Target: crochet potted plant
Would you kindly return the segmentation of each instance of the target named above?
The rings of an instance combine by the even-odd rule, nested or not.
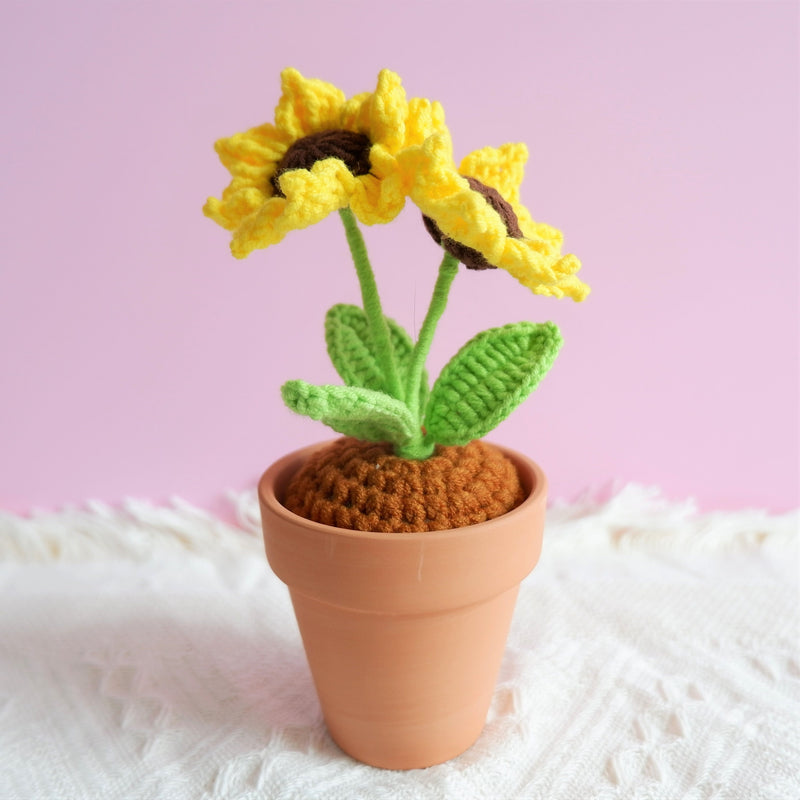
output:
[[[381,70],[375,90],[347,98],[334,85],[285,69],[274,121],[218,141],[215,149],[233,178],[220,199],[209,198],[203,212],[232,233],[231,252],[239,259],[281,241],[288,232],[314,224],[336,210],[342,218],[364,305],[335,305],[327,312],[324,328],[326,348],[344,385],[318,385],[295,379],[283,384],[282,396],[289,409],[327,424],[342,437],[286,455],[267,470],[258,485],[266,552],[271,568],[287,584],[328,730],[343,750],[370,765],[398,769],[425,767],[459,755],[478,738],[486,718],[520,582],[537,563],[541,547],[547,486],[544,472],[527,457],[482,439],[529,395],[552,365],[562,341],[553,323],[518,322],[482,332],[461,347],[431,384],[424,365],[452,283],[460,269],[504,269],[536,294],[582,300],[589,290],[575,275],[581,262],[561,252],[561,233],[532,219],[518,197],[527,151],[521,143],[477,150],[455,165],[441,105],[422,98],[407,99],[397,74]],[[384,312],[359,225],[391,223],[410,198],[443,255],[429,307],[416,341]]]

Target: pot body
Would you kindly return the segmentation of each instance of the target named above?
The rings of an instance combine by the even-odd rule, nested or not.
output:
[[[528,496],[519,507],[494,520],[454,530],[420,533],[370,533],[341,529],[306,520],[287,510],[281,503],[289,481],[319,444],[287,455],[267,470],[258,485],[266,554],[273,571],[288,586],[307,657],[328,729],[339,746],[354,758],[374,766],[392,769],[424,768],[457,756],[476,741],[484,725],[502,658],[520,581],[534,568],[541,551],[547,488],[545,475],[535,463],[507,448],[499,448],[515,463]]]

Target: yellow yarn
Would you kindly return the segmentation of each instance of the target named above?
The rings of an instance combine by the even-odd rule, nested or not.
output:
[[[562,233],[548,224],[534,221],[527,209],[520,203],[520,189],[524,174],[524,168],[528,158],[528,149],[524,143],[508,143],[499,148],[485,147],[471,153],[462,160],[458,170],[461,175],[472,177],[495,189],[512,205],[523,233],[528,237],[547,246],[546,252],[555,255],[560,254],[563,241]]]
[[[462,159],[459,169],[460,174],[470,176],[498,190],[501,195],[517,209],[519,202],[519,191],[524,175],[524,166],[528,157],[527,145],[520,143],[510,143],[497,148],[485,147],[471,153]]]
[[[445,128],[428,137],[421,145],[404,150],[398,155],[402,168],[414,178],[408,194],[423,213],[433,220],[445,236],[479,252],[491,265],[504,269],[535,293],[555,297],[568,296],[579,302],[589,294],[589,288],[574,276],[581,266],[575,255],[561,255],[562,234],[544,223],[534,222],[526,208],[519,202],[519,192],[528,153],[526,146],[512,144],[497,148],[484,148],[467,155],[457,171],[453,163],[451,138]],[[465,174],[497,190],[513,206],[525,239],[509,237],[503,220],[481,195],[470,187]]]
[[[388,222],[396,217],[404,207],[409,185],[400,171],[395,155],[381,144],[374,144],[370,150],[371,173],[356,179],[350,199],[350,206],[356,216],[362,223],[370,225]]]
[[[341,161],[332,158],[316,162],[310,170],[294,170],[281,176],[281,186],[285,192],[286,198],[272,198],[260,211],[245,218],[236,230],[231,245],[231,253],[238,258],[244,258],[254,249],[267,247],[280,242],[290,231],[307,227],[321,221],[332,211],[347,206],[357,180]]]
[[[444,110],[440,103],[423,98],[411,98],[409,102],[409,113],[406,128],[406,146],[420,145],[429,134],[446,129],[445,123]]]
[[[346,99],[344,93],[333,85],[318,79],[306,79],[296,69],[288,68],[281,72],[282,94],[275,111],[275,126],[295,140],[315,132],[331,129],[337,127],[341,108]]]
[[[202,211],[232,234],[231,251],[238,258],[282,240],[289,231],[310,226],[334,211],[349,205],[363,224],[389,223],[404,206],[410,180],[400,172],[397,155],[410,145],[419,145],[428,135],[444,129],[444,115],[440,105],[423,99],[407,100],[399,76],[389,70],[380,71],[375,92],[358,94],[348,101],[341,90],[326,81],[304,78],[297,70],[290,68],[281,72],[282,94],[275,111],[274,124],[267,123],[216,142],[215,150],[233,178],[220,199],[209,198]],[[276,196],[271,181],[284,154],[299,139],[329,130],[343,130],[366,135],[370,144],[370,174],[353,175],[338,158],[320,160],[309,169],[295,169],[282,173],[278,179],[284,197]]]

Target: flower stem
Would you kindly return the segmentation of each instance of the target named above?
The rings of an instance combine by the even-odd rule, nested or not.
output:
[[[365,243],[354,215],[349,206],[339,210],[361,289],[363,306],[375,345],[379,364],[383,370],[389,394],[398,399],[403,399],[403,388],[399,379],[395,355],[391,342],[389,328],[383,313],[374,273],[370,263]]]
[[[459,260],[445,251],[438,274],[430,304],[413,351],[406,389],[406,401],[414,417],[420,420],[420,435],[399,450],[398,454],[410,458],[427,458],[433,451],[434,443],[426,440],[426,435],[422,431],[422,416],[424,409],[420,408],[420,393],[422,377],[436,329],[447,304],[451,286],[458,272]]]

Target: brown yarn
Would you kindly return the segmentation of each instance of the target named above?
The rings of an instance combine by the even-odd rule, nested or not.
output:
[[[310,169],[315,162],[329,158],[339,158],[355,176],[368,174],[370,170],[369,154],[372,142],[366,135],[345,130],[329,130],[308,135],[294,142],[288,149],[278,164],[275,172],[270,180],[276,196],[283,197],[278,178],[286,171],[298,169]]]
[[[513,463],[495,447],[479,440],[474,441],[465,446],[437,446],[434,455],[425,460],[404,459],[394,455],[390,444],[369,442],[347,437],[337,440],[314,454],[290,482],[283,504],[286,508],[304,518],[332,526],[354,530],[397,533],[445,530],[483,522],[506,513],[523,501],[525,494]]]
[[[480,252],[444,235],[434,220],[427,216],[423,216],[424,225],[434,240],[468,268],[476,270],[491,269],[496,269]],[[519,239],[524,236],[519,224],[517,216],[510,203],[495,189],[486,185],[474,178],[466,176],[467,180],[471,189],[482,195],[486,201],[498,214],[504,222],[508,236]]]

